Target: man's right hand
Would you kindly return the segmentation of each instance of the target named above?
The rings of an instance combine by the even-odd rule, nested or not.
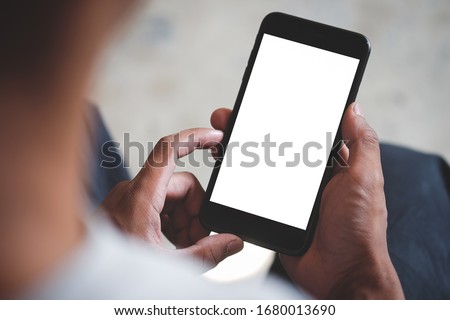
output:
[[[369,126],[356,105],[351,105],[344,116],[342,131],[347,144],[341,151],[341,155],[350,166],[337,168],[336,173],[326,187],[322,196],[318,225],[310,248],[302,257],[282,256],[280,257],[286,271],[294,282],[318,298],[333,298],[337,299],[356,298],[400,299],[404,297],[398,277],[389,257],[386,240],[387,212],[383,188],[384,184],[380,158],[378,138],[373,129]],[[211,118],[212,126],[219,130],[225,130],[231,111],[227,109],[219,109],[214,112]]]

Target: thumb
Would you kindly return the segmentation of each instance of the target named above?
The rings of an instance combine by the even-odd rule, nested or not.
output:
[[[213,268],[226,258],[237,253],[242,250],[244,245],[242,240],[237,236],[230,234],[218,234],[203,238],[193,245],[185,249],[176,250],[182,254],[186,254],[198,258],[202,263],[205,269],[208,270]]]
[[[372,173],[377,174],[382,172],[381,168],[380,153],[378,137],[375,131],[370,127],[362,113],[360,107],[354,102],[347,110],[343,119],[342,132],[342,138],[347,141],[347,145],[349,153],[348,160],[349,170],[350,170],[359,175],[365,173],[370,169]]]

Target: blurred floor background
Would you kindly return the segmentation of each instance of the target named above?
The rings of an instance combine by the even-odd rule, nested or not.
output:
[[[189,127],[209,126],[209,116],[216,107],[233,106],[244,70],[261,20],[268,12],[279,11],[363,33],[372,41],[372,53],[358,97],[366,116],[383,141],[399,144],[428,152],[438,153],[450,161],[450,0],[253,0],[147,0],[137,14],[113,43],[99,69],[92,98],[98,104],[115,139],[123,145],[124,133],[129,133],[131,140],[143,143],[158,141],[160,137]],[[224,264],[210,274],[213,279],[234,280],[262,273],[267,269],[273,256],[270,252],[247,245],[246,252]],[[205,187],[209,179],[210,168],[188,168],[195,173]],[[128,159],[131,173],[135,174],[139,168],[139,158],[136,150],[132,150]]]

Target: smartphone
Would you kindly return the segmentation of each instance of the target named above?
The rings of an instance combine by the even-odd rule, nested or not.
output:
[[[207,189],[205,201],[200,212],[201,222],[212,231],[232,233],[251,243],[289,255],[301,255],[307,250],[312,239],[318,216],[322,191],[332,176],[332,162],[337,159],[341,134],[340,126],[345,109],[355,99],[370,54],[370,44],[367,38],[360,34],[281,13],[269,13],[262,22],[246,69],[229,124],[224,136],[222,157],[216,163]]]

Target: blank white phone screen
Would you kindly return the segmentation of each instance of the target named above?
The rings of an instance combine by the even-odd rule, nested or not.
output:
[[[339,124],[359,63],[358,59],[270,35],[264,34],[230,139],[211,197],[212,202],[305,230],[307,226],[331,149]]]

